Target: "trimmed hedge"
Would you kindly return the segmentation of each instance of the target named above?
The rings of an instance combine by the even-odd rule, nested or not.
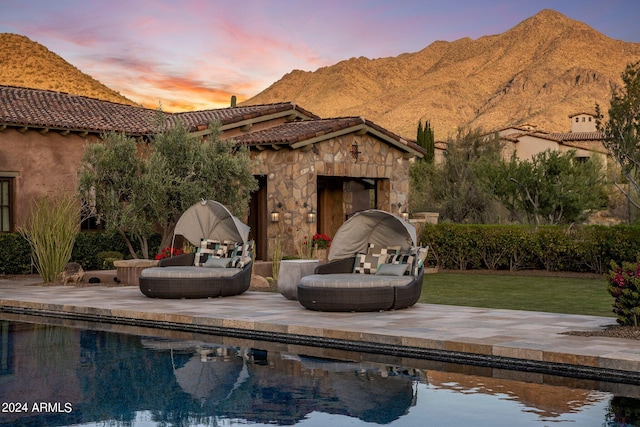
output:
[[[28,241],[20,235],[16,233],[5,234],[0,232],[0,274],[28,274],[32,272],[31,250]]]
[[[103,269],[104,261],[99,254],[108,251],[116,251],[128,256],[129,252],[125,242],[119,234],[102,232],[82,232],[77,236],[70,261],[80,263],[85,271]],[[0,237],[0,274],[27,274],[34,273],[36,269],[32,269],[31,252],[28,242],[23,237],[16,233],[2,233]],[[149,242],[150,254],[156,254],[160,245],[161,235],[153,235]],[[140,252],[139,248],[133,247]]]
[[[543,269],[549,271],[589,272],[603,274],[607,272],[611,263],[635,262],[640,254],[640,226],[583,226],[577,227],[555,226],[546,226],[535,229],[527,226],[507,225],[426,224],[422,232],[422,243],[430,246],[429,263],[440,268],[464,270],[473,269],[504,270]]]

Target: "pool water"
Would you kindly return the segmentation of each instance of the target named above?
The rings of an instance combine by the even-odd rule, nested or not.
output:
[[[202,335],[65,321],[59,319],[11,320],[2,314],[0,322],[0,426],[226,426],[237,425],[362,426],[379,425],[402,426],[631,426],[640,425],[640,387],[596,382],[426,361]]]

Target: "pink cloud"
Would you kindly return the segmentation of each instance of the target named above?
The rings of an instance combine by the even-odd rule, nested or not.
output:
[[[626,34],[638,35],[640,30],[634,24],[639,16],[629,0],[614,1],[603,11],[594,0],[571,1],[542,0],[515,5],[507,0],[433,0],[426,8],[422,0],[326,0],[322,2],[311,0],[274,0],[212,1],[202,0],[111,0],[107,2],[91,2],[76,0],[3,0],[0,15],[0,32],[16,32],[39,42],[84,72],[133,99],[162,99],[169,106],[192,105],[214,101],[227,105],[230,95],[247,98],[256,94],[294,69],[311,71],[355,56],[380,57],[421,50],[435,40],[451,41],[466,36],[474,38],[505,31],[543,8],[551,8],[599,29],[608,28],[613,33],[625,28]]]

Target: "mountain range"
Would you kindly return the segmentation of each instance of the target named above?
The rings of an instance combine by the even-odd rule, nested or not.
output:
[[[566,132],[570,130],[569,114],[595,111],[595,104],[608,108],[612,89],[622,85],[621,75],[627,64],[640,60],[640,44],[611,39],[585,24],[567,17],[553,10],[543,10],[501,34],[484,36],[475,40],[464,38],[454,41],[437,41],[416,53],[405,53],[395,57],[371,59],[363,57],[349,59],[312,71],[293,70],[260,93],[240,105],[251,105],[290,101],[322,117],[361,116],[407,138],[415,138],[418,121],[429,121],[437,140],[448,139],[461,127],[479,128],[490,131],[513,125],[529,124],[549,132]],[[21,35],[0,33],[0,84],[54,90],[132,105],[136,104],[78,69],[45,47]]]
[[[44,46],[24,36],[10,33],[0,33],[0,85],[5,85],[57,91],[130,105],[137,105],[137,104],[88,75],[84,73],[58,55],[48,49]]]
[[[551,132],[569,132],[570,126],[569,115],[580,112],[595,112],[595,104],[608,108],[613,88],[622,85],[621,74],[628,63],[640,60],[640,44],[611,39],[585,24],[571,19],[553,10],[543,10],[503,33],[475,39],[464,38],[451,42],[437,41],[418,52],[380,59],[352,58],[312,72],[294,70],[243,104],[256,104],[290,100],[323,117],[362,116],[405,137],[415,138],[418,121],[429,121],[437,139],[444,139],[455,134],[458,128],[467,126],[491,131],[512,125],[530,124]]]

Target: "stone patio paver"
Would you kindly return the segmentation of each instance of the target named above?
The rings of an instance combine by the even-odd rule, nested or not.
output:
[[[43,309],[55,314],[100,314],[107,319],[112,316],[135,320],[230,328],[239,330],[272,333],[279,336],[292,335],[313,338],[348,340],[370,345],[401,345],[417,350],[441,350],[499,357],[619,370],[640,378],[640,340],[564,335],[570,331],[595,331],[616,323],[614,318],[427,304],[417,304],[411,308],[395,311],[367,313],[333,313],[309,311],[296,302],[275,293],[250,291],[233,297],[199,300],[174,300],[152,299],[143,295],[137,287],[125,286],[117,287],[95,286],[80,287],[62,286],[48,286],[0,280],[0,307],[39,310]]]

